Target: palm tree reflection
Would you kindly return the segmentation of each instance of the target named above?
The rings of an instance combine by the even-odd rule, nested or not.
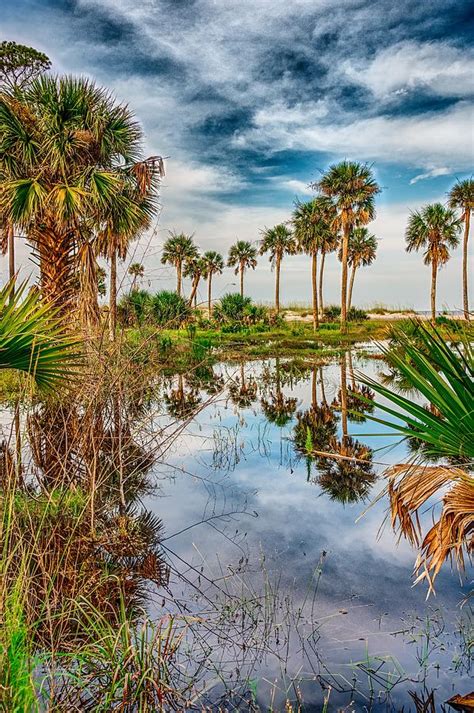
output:
[[[244,367],[244,362],[242,361],[240,365],[240,376],[238,376],[232,380],[228,388],[229,396],[230,400],[239,408],[249,408],[257,398],[257,383],[253,376],[246,377]]]
[[[273,391],[270,387],[268,398],[262,397],[261,401],[262,411],[269,422],[274,424],[281,428],[285,426],[292,418],[296,410],[297,404],[297,398],[293,397],[286,397],[282,391],[281,384],[281,370],[279,357],[277,357],[275,363],[275,368],[274,375],[275,387]]]

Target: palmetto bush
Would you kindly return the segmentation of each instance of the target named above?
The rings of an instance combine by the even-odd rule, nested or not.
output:
[[[167,327],[178,327],[189,318],[191,311],[189,305],[181,296],[174,292],[164,290],[159,292],[151,298],[149,308],[149,319],[156,325]]]
[[[229,293],[224,295],[214,309],[214,318],[221,323],[230,323],[255,324],[265,318],[266,312],[265,308],[257,305],[254,305],[251,298],[242,296],[238,293]]]
[[[368,416],[400,434],[418,442],[420,446],[416,455],[410,462],[394,466],[388,470],[392,525],[421,550],[415,567],[420,579],[427,578],[432,589],[432,583],[446,558],[454,559],[461,569],[464,565],[464,554],[474,550],[474,478],[468,466],[474,461],[474,354],[472,345],[466,336],[460,339],[456,332],[456,343],[449,343],[435,330],[418,323],[407,334],[399,329],[395,333],[396,349],[383,349],[392,367],[398,371],[403,388],[412,387],[422,398],[425,403],[417,403],[411,394],[405,395],[371,379],[363,379],[364,383],[384,399],[376,405],[387,417]],[[418,515],[420,511],[441,489],[445,490],[431,528],[423,534]],[[438,465],[428,465],[434,461]]]

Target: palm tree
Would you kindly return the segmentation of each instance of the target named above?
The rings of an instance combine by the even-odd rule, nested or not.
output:
[[[313,313],[313,329],[316,330],[319,326],[318,288],[317,271],[317,257],[323,242],[330,232],[330,226],[327,221],[327,203],[323,198],[319,197],[305,203],[296,203],[293,213],[292,220],[294,228],[294,234],[299,248],[311,256],[312,260],[312,291]]]
[[[464,222],[463,259],[463,266],[462,270],[463,278],[463,301],[464,319],[470,320],[468,298],[468,241],[469,237],[471,209],[474,208],[474,180],[471,178],[463,181],[459,181],[451,190],[449,194],[449,205],[451,208],[461,210],[462,212],[461,218]]]
[[[340,240],[340,236],[336,226],[337,224],[334,206],[330,201],[328,201],[326,218],[328,226],[328,229],[322,233],[320,244],[321,259],[319,279],[319,310],[322,317],[324,314],[324,295],[323,290],[324,272],[326,255],[337,250]]]
[[[142,210],[142,200],[145,195],[148,202],[147,213],[151,212],[156,198],[157,178],[162,172],[150,169],[162,165],[160,159],[151,159],[147,162],[139,161],[142,133],[129,109],[116,103],[109,93],[84,78],[42,76],[34,80],[19,99],[3,94],[0,103],[0,134],[3,145],[8,145],[8,162],[4,156],[0,166],[3,220],[22,229],[39,257],[41,290],[45,296],[63,310],[75,305],[74,275],[81,245],[97,233],[108,220],[113,206],[121,205],[121,220],[127,223]],[[91,277],[97,271],[87,270]]]
[[[461,221],[456,216],[453,210],[445,207],[439,203],[427,205],[420,210],[411,213],[406,231],[406,252],[424,250],[424,263],[431,266],[432,271],[431,280],[431,314],[433,323],[436,318],[436,293],[437,273],[439,268],[448,262],[450,255],[449,250],[457,247],[459,243],[458,233]]]
[[[352,268],[347,301],[347,312],[351,307],[354,282],[356,271],[361,266],[370,266],[375,259],[377,247],[377,240],[375,235],[369,233],[368,229],[364,227],[357,227],[352,230],[349,240],[348,255],[348,266]]]
[[[341,290],[341,332],[345,333],[347,329],[347,282],[349,237],[354,227],[365,225],[375,217],[374,197],[381,190],[373,176],[372,170],[367,164],[345,161],[331,166],[315,186],[326,196],[331,199],[337,212],[334,227],[340,229],[342,233],[342,249],[341,253],[342,261]]]
[[[163,252],[161,260],[162,264],[170,264],[175,267],[177,274],[177,293],[181,297],[182,285],[182,270],[185,262],[197,257],[198,251],[193,239],[193,235],[189,236],[183,233],[177,233],[174,231],[170,231],[170,236],[164,245]]]
[[[130,291],[134,291],[136,287],[136,284],[139,278],[142,279],[144,276],[145,271],[143,263],[133,262],[130,266],[128,270],[128,274],[132,277],[132,281]]]
[[[291,419],[297,408],[298,399],[294,397],[286,397],[282,391],[281,382],[280,358],[276,357],[275,366],[275,389],[270,391],[269,398],[261,398],[262,411],[269,422],[274,424],[281,428],[285,426]]]
[[[246,269],[255,269],[257,262],[257,249],[248,241],[239,240],[229,249],[228,266],[235,268],[235,275],[240,274],[240,293],[243,298],[244,295],[244,273]]]
[[[203,276],[208,280],[208,313],[209,319],[212,315],[212,279],[215,274],[222,274],[224,267],[224,260],[221,254],[215,251],[206,251],[202,259],[204,266]]]
[[[183,276],[186,277],[191,278],[192,283],[190,295],[188,301],[189,306],[191,307],[194,299],[194,306],[197,307],[197,291],[199,283],[204,271],[205,267],[204,263],[200,255],[197,252],[196,255],[191,258],[186,260],[184,264]]]
[[[281,262],[285,254],[294,254],[297,249],[296,241],[291,230],[284,224],[279,224],[271,228],[267,228],[261,232],[263,237],[261,241],[260,254],[269,253],[269,259],[275,269],[276,278],[275,285],[275,308],[278,315],[280,308],[280,274]]]

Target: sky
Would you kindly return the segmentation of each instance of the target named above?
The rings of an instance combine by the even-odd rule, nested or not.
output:
[[[172,288],[176,282],[172,270],[160,264],[160,251],[169,229],[193,233],[202,250],[217,249],[225,255],[236,238],[257,242],[264,228],[289,219],[295,199],[306,200],[313,194],[308,187],[331,164],[346,158],[370,163],[383,192],[377,197],[377,217],[369,227],[379,240],[377,262],[359,272],[354,290],[354,302],[362,307],[381,302],[393,306],[428,309],[430,272],[419,255],[405,253],[404,232],[409,213],[427,203],[445,200],[454,181],[471,176],[474,152],[474,52],[471,40],[474,30],[474,10],[468,1],[460,0],[281,0],[120,0],[3,0],[0,37],[33,46],[50,56],[55,72],[85,75],[110,88],[118,100],[130,104],[143,126],[146,139],[145,154],[167,156],[161,195],[162,208],[153,230],[134,245],[131,259],[145,262],[145,288]],[[310,302],[310,259],[302,255],[285,259],[282,283],[282,302]],[[461,249],[439,275],[438,307],[459,308],[461,304]],[[275,280],[266,256],[261,258],[257,271],[246,276],[246,289],[256,300],[272,301]],[[338,301],[340,265],[332,255],[327,264],[326,303]],[[236,290],[234,273],[228,268],[215,285],[215,295]],[[25,247],[18,250],[27,271],[31,268]]]

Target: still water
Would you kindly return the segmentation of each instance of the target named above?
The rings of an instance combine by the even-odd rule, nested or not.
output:
[[[217,710],[219,698],[226,690],[228,710],[284,709],[284,700],[303,701],[304,710],[319,711],[328,699],[328,710],[415,710],[407,691],[434,691],[438,706],[455,693],[466,694],[472,687],[466,638],[472,638],[468,604],[460,607],[472,581],[472,568],[462,579],[446,565],[436,581],[436,596],[426,600],[427,587],[422,583],[413,588],[413,566],[416,554],[405,541],[399,541],[386,520],[388,500],[375,498],[384,489],[383,469],[410,457],[406,445],[372,420],[352,416],[357,372],[379,378],[384,363],[353,354],[316,367],[302,367],[283,360],[221,365],[167,380],[161,395],[167,414],[158,420],[170,440],[155,470],[158,489],[145,504],[162,518],[166,531],[163,547],[172,570],[169,593],[159,605],[199,617],[190,629],[194,653],[187,666],[195,666],[199,648],[207,662],[199,702]],[[309,457],[315,450],[339,452],[341,459]]]

